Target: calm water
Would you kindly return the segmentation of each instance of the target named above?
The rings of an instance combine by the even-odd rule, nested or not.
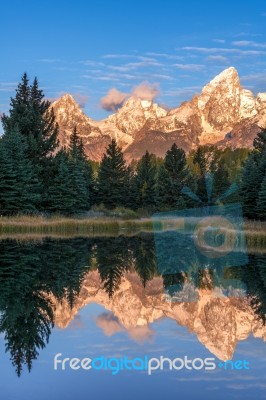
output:
[[[135,237],[84,238],[22,242],[7,240],[1,242],[0,264],[1,350],[1,377],[0,384],[1,396],[4,400],[29,399],[59,399],[88,398],[145,399],[149,397],[155,399],[171,398],[190,399],[266,399],[265,346],[266,331],[265,324],[266,298],[266,257],[260,254],[248,254],[248,265],[221,269],[210,264],[199,271],[192,263],[189,268],[179,265],[173,270],[164,272],[158,263],[157,250],[153,235],[143,234]],[[140,358],[138,365],[145,359],[166,357],[171,360],[179,358],[178,365],[185,359],[213,358],[216,368],[211,370],[199,369],[169,369],[169,363],[165,362],[164,369],[154,369],[149,376],[147,370],[118,369],[115,360],[108,369],[73,370],[67,364],[65,370],[54,368],[54,358],[60,352],[62,358],[99,358],[98,367],[104,358],[129,359]]]

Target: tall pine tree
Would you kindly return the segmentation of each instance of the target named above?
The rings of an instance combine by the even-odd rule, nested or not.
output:
[[[16,128],[15,130],[6,135],[4,135],[0,142],[0,212],[6,215],[22,213],[32,213],[36,212],[40,201],[39,188],[39,183],[31,162],[27,159],[26,154],[27,149],[24,138],[20,134]]]
[[[157,180],[156,181],[157,172],[154,155],[147,151],[144,155],[139,161],[137,165],[135,178],[134,181],[135,203],[135,208],[141,208],[152,209],[156,207],[157,201],[157,192],[156,188]]]
[[[103,203],[106,207],[111,209],[117,206],[124,206],[126,198],[127,190],[127,177],[128,177],[126,164],[123,155],[121,148],[119,148],[115,140],[112,140],[107,148],[100,165],[98,176],[98,202]]]
[[[264,203],[263,198],[264,194],[264,185],[263,181],[266,174],[266,131],[262,130],[257,136],[254,140],[253,144],[255,149],[249,156],[244,165],[242,176],[241,189],[241,196],[243,204],[244,215],[249,218],[262,218],[266,210],[264,210]]]
[[[17,128],[21,135],[25,137],[27,146],[27,154],[29,159],[36,165],[41,164],[44,159],[52,155],[58,145],[57,137],[58,131],[58,127],[55,121],[55,117],[49,101],[45,100],[43,92],[38,86],[38,80],[35,78],[32,85],[29,85],[29,80],[25,72],[17,88],[15,97],[11,99],[11,107],[9,111],[9,116],[5,115],[2,118],[4,133],[7,134]]]
[[[185,185],[189,185],[190,181],[190,174],[187,165],[185,153],[183,149],[179,149],[176,144],[173,144],[170,150],[168,150],[165,157],[164,162],[160,169],[158,180],[158,201],[160,208],[167,209],[172,209],[183,208],[186,204],[186,200],[184,196],[181,191]]]

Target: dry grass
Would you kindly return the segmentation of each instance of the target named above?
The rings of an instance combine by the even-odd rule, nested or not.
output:
[[[4,239],[9,238],[19,240],[40,240],[45,237],[58,238],[91,237],[117,236],[122,234],[126,236],[131,236],[143,232],[154,232],[153,221],[148,218],[125,220],[117,218],[104,217],[90,218],[70,218],[58,217],[46,218],[39,216],[17,216],[15,217],[0,217],[0,239]],[[244,226],[247,248],[248,252],[259,252],[266,253],[266,222],[254,221],[245,221]],[[156,231],[162,231],[165,229],[175,229],[176,225],[174,221],[169,221],[174,223],[166,227],[160,222],[156,224]]]
[[[152,222],[148,219],[124,220],[120,219],[108,218],[70,218],[58,217],[46,218],[38,216],[18,216],[14,217],[0,217],[0,237],[13,237],[13,235],[31,235],[52,236],[59,237],[57,236],[70,237],[81,236],[118,235],[123,233],[128,234],[135,234],[141,231],[153,231]]]

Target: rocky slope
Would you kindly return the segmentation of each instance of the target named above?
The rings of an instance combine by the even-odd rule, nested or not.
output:
[[[148,150],[160,156],[164,156],[165,152],[174,142],[186,151],[196,148],[199,144],[217,144],[221,147],[230,146],[234,148],[239,147],[250,147],[261,126],[266,127],[266,93],[260,93],[255,97],[251,91],[242,88],[236,68],[230,67],[222,72],[203,88],[200,94],[193,97],[193,99],[168,112],[153,102],[133,97],[129,98],[116,113],[101,121],[96,122],[85,115],[70,95],[65,95],[52,104],[60,129],[60,141],[62,145],[67,145],[69,141],[69,136],[75,124],[83,139],[88,156],[94,160],[99,160],[111,138],[115,138],[124,151],[128,161],[139,158]]]
[[[221,360],[228,360],[232,358],[238,341],[247,339],[250,334],[265,341],[266,337],[266,328],[256,316],[247,299],[243,297],[214,297],[213,292],[205,290],[199,291],[199,300],[195,302],[170,302],[165,300],[162,279],[154,278],[144,289],[138,276],[133,273],[129,273],[124,276],[119,288],[111,299],[105,291],[102,286],[98,272],[94,271],[88,273],[84,281],[79,295],[75,301],[72,310],[67,301],[55,302],[55,322],[58,327],[63,329],[67,327],[81,308],[91,303],[98,303],[113,313],[122,327],[130,332],[137,328],[143,327],[149,332],[148,325],[161,318],[170,318],[176,321],[179,325],[187,327],[190,333],[195,333],[199,341],[212,353]]]

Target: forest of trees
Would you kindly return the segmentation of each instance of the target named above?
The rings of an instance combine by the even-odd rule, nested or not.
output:
[[[143,210],[149,215],[156,211],[164,211],[230,202],[242,202],[246,218],[266,220],[266,129],[260,132],[254,142],[254,149],[219,149],[214,146],[200,146],[188,155],[174,143],[167,152],[164,159],[159,158],[147,151],[138,162],[134,161],[128,166],[122,152],[114,139],[108,146],[101,162],[96,165],[86,157],[84,146],[75,127],[72,132],[69,146],[65,148],[59,147],[58,136],[58,127],[50,104],[44,97],[43,91],[39,89],[37,78],[31,85],[25,73],[17,88],[15,97],[11,99],[10,113],[2,117],[4,133],[0,140],[0,215],[35,214],[50,215],[55,213],[61,215],[85,215],[91,208],[111,210],[121,207],[136,211]],[[211,177],[211,191],[206,184],[206,176]]]

